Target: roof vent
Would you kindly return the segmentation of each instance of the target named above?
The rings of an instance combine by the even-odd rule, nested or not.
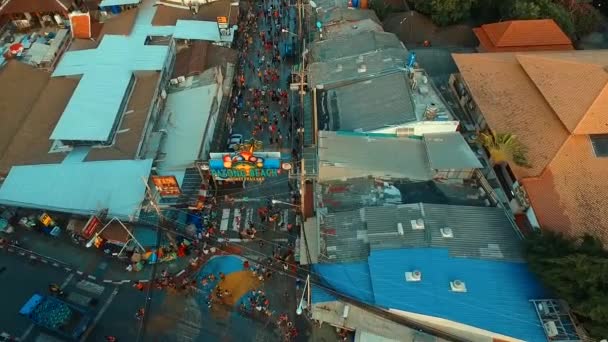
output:
[[[407,282],[420,282],[422,274],[421,273],[419,270],[414,270],[410,272],[405,272],[405,277]]]
[[[358,69],[358,73],[363,73],[367,71],[367,68],[365,64],[360,64],[362,65],[359,65]]]
[[[413,220],[411,220],[411,225],[413,230],[422,230],[425,228],[423,219],[419,218],[421,219]]]
[[[556,336],[560,333],[559,332],[556,325],[554,321],[548,321],[543,324],[543,327],[548,337],[551,338]]]
[[[452,238],[454,237],[452,229],[449,227],[443,227],[445,228],[441,228],[440,231],[443,238]]]
[[[403,226],[401,222],[400,221],[397,225],[397,230],[399,235],[403,236],[404,235],[404,231]]]
[[[459,280],[453,280],[455,281],[451,281],[450,284],[451,291],[456,292],[467,292],[466,285],[465,283]]]

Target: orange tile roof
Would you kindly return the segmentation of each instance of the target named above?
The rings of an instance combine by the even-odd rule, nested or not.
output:
[[[538,20],[521,20],[507,21],[483,25],[473,30],[480,42],[480,49],[486,52],[500,52],[533,51],[568,50],[573,50],[572,42],[552,19],[540,19]]]
[[[605,179],[608,168],[608,158],[599,158],[595,157],[589,138],[583,135],[576,136],[572,135],[566,142],[556,157],[541,177],[534,179],[524,179],[522,183],[527,191],[535,213],[540,224],[543,228],[562,232],[571,236],[579,236],[585,233],[590,233],[600,238],[603,242],[608,244],[608,183]]]
[[[529,168],[512,167],[518,177],[527,177],[538,176],[550,162],[568,136],[568,132],[518,62],[516,56],[511,53],[493,53],[477,54],[453,54],[454,59],[477,105],[484,116],[488,126],[498,133],[511,133],[517,135],[518,139],[528,148],[528,158],[533,167]]]
[[[518,61],[532,81],[537,87],[563,123],[572,134],[578,126],[608,83],[608,73],[603,69],[608,61],[608,52],[596,51],[582,51],[580,52],[544,54],[535,54],[517,55]],[[602,116],[608,121],[608,112]],[[596,133],[608,133],[604,130]]]
[[[542,228],[558,230],[571,235],[579,235],[584,232],[594,233],[608,244],[608,184],[605,180],[605,174],[608,169],[608,158],[595,157],[588,134],[608,133],[608,75],[604,67],[608,65],[608,50],[591,51],[525,53],[453,54],[454,58],[469,89],[490,128],[495,131],[515,134],[529,150],[528,157],[532,165],[531,169],[513,168],[515,173],[527,190],[536,215]]]

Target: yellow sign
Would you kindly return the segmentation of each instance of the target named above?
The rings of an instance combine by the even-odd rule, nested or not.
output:
[[[43,213],[39,218],[40,222],[45,226],[50,226],[53,222],[52,218],[46,213]]]
[[[225,16],[218,16],[217,19],[217,23],[220,24],[227,24],[228,22],[227,17]]]
[[[154,184],[159,192],[161,196],[180,196],[181,192],[179,185],[175,176],[152,176],[152,180]]]

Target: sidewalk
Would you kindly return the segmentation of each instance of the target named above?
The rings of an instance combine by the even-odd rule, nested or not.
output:
[[[16,253],[35,262],[47,263],[59,268],[66,272],[72,272],[92,280],[103,282],[120,284],[138,280],[149,280],[152,272],[152,265],[146,265],[140,272],[126,272],[127,263],[116,258],[104,254],[102,250],[75,244],[65,232],[59,237],[54,237],[41,233],[27,230],[21,227],[17,227],[12,235],[5,235],[6,239],[17,239],[21,245],[17,248],[4,247],[4,252]],[[188,258],[181,258],[161,265],[171,272],[178,272],[188,265]]]

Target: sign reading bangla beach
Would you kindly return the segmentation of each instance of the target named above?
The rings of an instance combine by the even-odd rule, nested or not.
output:
[[[209,169],[214,179],[221,181],[263,181],[267,178],[276,177],[281,174],[281,156],[280,152],[256,152],[262,149],[262,142],[252,139],[234,147],[236,152],[216,153],[210,153]]]

